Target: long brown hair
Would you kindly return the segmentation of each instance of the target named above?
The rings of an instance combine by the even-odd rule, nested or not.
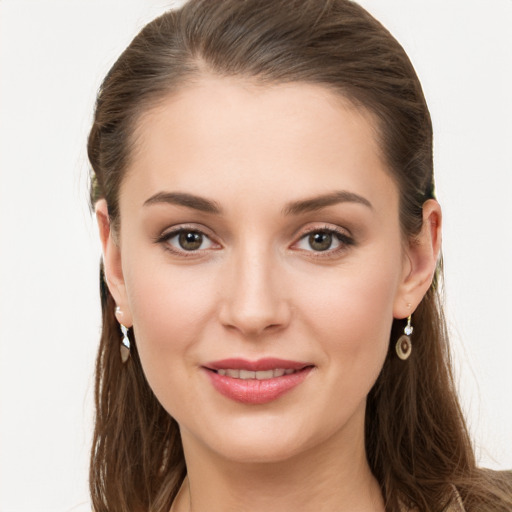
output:
[[[220,76],[241,76],[262,84],[299,82],[322,85],[352,101],[357,107],[368,110],[377,121],[380,147],[400,192],[400,218],[403,234],[412,240],[422,227],[422,204],[433,195],[432,127],[429,113],[417,75],[404,50],[385,28],[358,5],[347,0],[191,0],[178,10],[170,11],[148,24],[135,38],[106,76],[98,95],[93,125],[89,136],[88,153],[93,171],[91,203],[105,197],[113,230],[119,227],[118,193],[134,142],[133,135],[138,119],[148,108],[207,72]],[[440,299],[440,268],[434,282],[414,314],[414,351],[406,363],[397,358],[392,346],[405,325],[395,320],[390,337],[390,348],[382,371],[368,397],[366,413],[366,450],[369,464],[381,487],[388,511],[399,510],[399,502],[425,512],[444,510],[456,486],[468,511],[490,510],[494,512],[511,510],[512,498],[507,497],[504,478],[478,470],[454,386],[445,322]],[[114,314],[115,304],[100,274],[103,326],[96,370],[96,421],[90,465],[90,487],[95,511],[168,511],[186,472],[178,425],[157,401],[144,377],[134,338],[131,359],[123,366],[119,356],[120,332]]]

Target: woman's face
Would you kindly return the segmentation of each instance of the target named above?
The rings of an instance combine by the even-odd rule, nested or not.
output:
[[[206,78],[172,96],[146,114],[139,122],[133,158],[120,190],[120,215],[119,252],[113,242],[106,253],[111,290],[124,312],[125,324],[132,325],[145,375],[160,403],[180,424],[185,450],[202,449],[235,461],[280,461],[326,442],[352,443],[362,438],[366,396],[378,376],[386,356],[393,317],[406,317],[411,299],[409,284],[413,264],[400,230],[397,187],[387,171],[377,145],[372,117],[320,86],[300,84],[259,87],[240,80]]]

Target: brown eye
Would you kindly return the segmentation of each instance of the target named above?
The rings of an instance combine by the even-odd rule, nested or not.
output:
[[[313,254],[325,253],[324,255],[334,256],[339,254],[346,250],[351,246],[355,245],[354,239],[349,235],[337,229],[333,229],[326,227],[310,231],[302,236],[292,247],[299,250],[309,252]]]
[[[205,250],[214,249],[219,249],[218,245],[214,243],[210,237],[201,231],[184,227],[164,234],[156,240],[159,243],[164,245],[167,249],[176,254],[180,255],[184,255],[187,253],[196,253],[198,254]]]
[[[201,233],[193,231],[181,231],[178,236],[178,241],[180,248],[186,251],[194,251],[200,249],[203,243],[203,236]]]
[[[325,251],[331,248],[333,241],[333,234],[329,232],[322,231],[318,232],[311,233],[308,237],[308,242],[310,247],[315,251]]]

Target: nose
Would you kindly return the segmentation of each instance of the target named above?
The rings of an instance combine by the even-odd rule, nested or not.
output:
[[[222,298],[219,314],[220,322],[227,328],[238,332],[247,338],[257,338],[267,333],[276,332],[284,328],[289,324],[291,313],[290,306],[285,297],[285,288],[282,274],[277,264],[272,258],[271,251],[245,251],[233,257],[225,274],[222,284]]]

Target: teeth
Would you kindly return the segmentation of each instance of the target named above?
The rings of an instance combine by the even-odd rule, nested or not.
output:
[[[260,371],[253,371],[233,369],[221,369],[217,370],[218,375],[227,376],[233,378],[245,380],[253,379],[260,380],[265,380],[283,376],[284,375],[289,375],[295,372],[297,370],[289,369],[281,369],[277,368],[279,369]]]
[[[255,378],[259,380],[261,380],[270,379],[274,377],[274,370],[268,370],[266,371],[259,371],[255,372]]]

